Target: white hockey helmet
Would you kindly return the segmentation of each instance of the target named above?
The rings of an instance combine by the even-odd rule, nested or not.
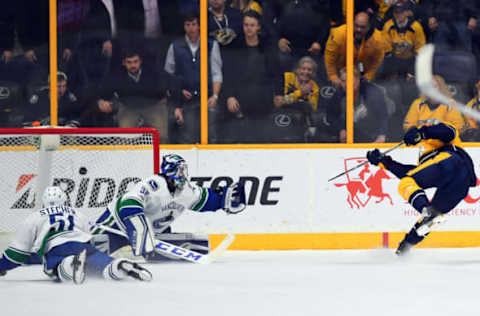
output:
[[[61,188],[57,186],[51,186],[46,188],[43,194],[42,199],[43,205],[44,207],[57,206],[63,206],[67,200],[67,196]]]

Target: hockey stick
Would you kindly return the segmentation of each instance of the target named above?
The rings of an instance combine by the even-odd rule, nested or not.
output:
[[[233,242],[236,237],[232,234],[227,234],[227,235],[214,250],[207,255],[196,252],[161,240],[155,239],[156,243],[154,251],[177,259],[182,259],[190,262],[202,264],[208,264],[213,262],[219,258],[228,248]],[[122,231],[111,227],[99,224],[95,224],[95,226],[106,231],[122,236],[128,239],[128,235]]]
[[[341,173],[334,177],[329,179],[328,182],[329,182],[342,176],[365,165],[365,164],[369,163],[368,160],[365,160],[365,161],[354,167],[349,169],[344,172]],[[403,141],[398,144],[382,153],[382,155],[385,155],[396,149],[400,147],[405,143]]]
[[[475,120],[480,121],[480,112],[474,110],[461,103],[458,102],[444,95],[435,88],[433,81],[433,72],[432,74],[434,52],[435,48],[433,44],[425,44],[420,50],[416,58],[415,66],[416,78],[416,83],[420,91],[426,96],[439,102],[450,106],[456,109],[460,112],[475,119]]]

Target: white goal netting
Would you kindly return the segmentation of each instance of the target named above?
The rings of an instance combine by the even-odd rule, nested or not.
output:
[[[45,187],[51,185],[59,185],[67,194],[70,205],[79,210],[92,219],[104,210],[105,206],[142,178],[157,172],[159,155],[158,136],[156,130],[148,128],[130,129],[0,129],[0,174],[2,178],[0,185],[0,213],[0,234],[8,235],[15,231],[19,224],[35,209],[41,207],[41,195]]]

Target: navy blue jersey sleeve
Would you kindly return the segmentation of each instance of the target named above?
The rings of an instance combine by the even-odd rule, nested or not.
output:
[[[456,135],[456,129],[453,127],[449,125],[442,123],[441,123],[429,126],[423,126],[421,129],[426,139],[437,139],[445,143],[449,143],[449,142],[453,141]]]
[[[216,211],[221,208],[222,208],[222,193],[223,191],[212,190],[211,188],[202,188],[202,193],[201,198],[192,208],[192,210],[200,212],[211,211]]]

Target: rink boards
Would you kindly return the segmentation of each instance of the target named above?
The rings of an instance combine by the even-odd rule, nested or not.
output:
[[[201,179],[203,185],[226,182],[230,177],[233,181],[244,180],[246,187],[248,206],[244,212],[236,216],[216,213],[185,213],[175,224],[175,230],[212,234],[215,241],[221,239],[223,233],[234,233],[238,236],[231,249],[342,249],[396,247],[406,231],[410,229],[418,218],[417,212],[399,196],[397,191],[398,179],[377,167],[368,165],[330,182],[330,178],[364,161],[368,146],[354,145],[349,148],[338,148],[321,145],[317,148],[222,148],[212,149],[194,148],[190,149],[162,148],[161,153],[176,152],[184,156],[189,163],[189,175]],[[447,221],[434,232],[422,243],[422,247],[471,247],[480,246],[480,186],[471,189],[466,199],[447,215]],[[392,157],[402,162],[416,164],[418,153],[417,148],[402,148],[392,152]],[[477,173],[480,174],[480,148],[474,145],[465,149],[472,155]],[[428,189],[427,194],[431,197],[435,191]],[[386,144],[382,150],[396,144]]]
[[[214,246],[226,233],[234,233],[237,237],[231,249],[255,250],[266,249],[340,249],[395,247],[404,234],[418,218],[418,214],[397,193],[398,178],[376,167],[367,165],[328,183],[328,179],[364,161],[366,152],[372,146],[358,144],[345,146],[325,145],[219,146],[163,146],[160,150],[162,155],[173,152],[180,154],[188,161],[190,180],[204,186],[223,185],[235,181],[245,182],[248,206],[245,211],[237,215],[228,215],[223,212],[195,213],[187,210],[174,224],[174,231],[207,234],[211,236]],[[480,187],[471,188],[468,197],[447,215],[447,221],[434,232],[421,245],[427,247],[472,247],[480,245]],[[19,170],[19,175],[13,174],[3,181],[2,188],[6,187],[11,191],[3,209],[0,227],[15,228],[32,209],[16,209],[11,207],[34,183],[29,183],[19,190],[18,181],[22,174],[28,174],[27,170]],[[69,181],[74,187],[70,196],[78,205],[82,195],[81,206],[104,200],[102,194],[107,188],[95,192],[86,186],[83,193],[79,194],[83,176],[76,171],[80,165],[89,169],[90,184],[103,177],[101,168],[97,170],[84,161],[76,161],[74,156],[69,167],[74,170]],[[125,179],[132,179],[136,174],[128,174],[128,168],[123,161],[115,159],[115,152],[103,152],[112,164],[108,168],[125,168],[121,178],[104,182],[114,185],[113,190],[118,193]],[[416,164],[418,152],[415,148],[402,148],[392,152],[392,157],[406,163]],[[474,144],[466,149],[472,156],[479,175],[480,147]],[[94,210],[85,210],[88,216],[99,213]],[[396,144],[383,144],[380,149],[384,150]],[[25,157],[25,153],[18,153],[20,160]],[[426,192],[431,196],[434,192]]]

